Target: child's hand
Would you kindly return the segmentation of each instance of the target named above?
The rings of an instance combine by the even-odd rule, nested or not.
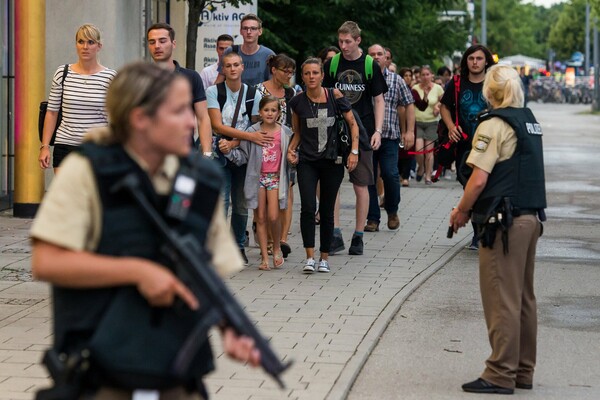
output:
[[[231,146],[230,148],[231,141],[229,141],[225,139],[220,139],[219,142],[219,150],[224,154],[228,154],[231,150]]]
[[[298,152],[290,149],[287,153],[287,159],[290,164],[295,165],[298,163]]]

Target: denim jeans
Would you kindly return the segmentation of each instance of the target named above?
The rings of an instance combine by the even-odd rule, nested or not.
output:
[[[246,238],[246,230],[248,218],[248,210],[246,206],[244,191],[244,185],[246,173],[246,165],[237,166],[229,162],[223,169],[225,177],[224,191],[223,195],[224,199],[224,210],[227,218],[230,204],[232,205],[231,226],[236,242],[240,249],[244,249],[244,245]]]
[[[384,208],[388,214],[392,214],[397,213],[400,201],[400,183],[398,167],[398,148],[399,140],[386,139],[382,139],[380,148],[377,151],[373,151],[373,156],[374,176],[376,180],[379,171],[384,184],[385,197]],[[369,185],[369,210],[367,218],[369,220],[380,222],[381,214],[377,192],[376,185]]]

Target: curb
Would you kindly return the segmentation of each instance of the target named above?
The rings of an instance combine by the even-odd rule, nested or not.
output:
[[[415,276],[393,296],[366,333],[356,350],[347,363],[327,395],[325,400],[342,400],[346,398],[364,365],[391,321],[398,312],[402,305],[411,294],[459,253],[471,239],[471,235],[468,234],[452,247],[437,260]]]

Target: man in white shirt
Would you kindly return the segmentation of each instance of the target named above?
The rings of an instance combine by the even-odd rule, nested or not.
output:
[[[218,57],[218,61],[215,63],[206,67],[200,72],[200,76],[202,80],[205,89],[215,84],[215,82],[218,76],[218,67],[220,63],[225,50],[233,45],[234,40],[232,36],[228,34],[221,34],[217,39],[216,46],[216,50]]]

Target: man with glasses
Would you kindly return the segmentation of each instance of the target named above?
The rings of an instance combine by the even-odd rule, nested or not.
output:
[[[255,86],[262,82],[267,81],[270,77],[270,72],[267,63],[268,56],[276,54],[272,50],[267,47],[258,44],[258,40],[262,33],[262,22],[258,16],[254,14],[247,14],[241,19],[240,32],[244,41],[242,45],[234,45],[225,51],[225,55],[231,52],[237,52],[242,58],[244,65],[244,69],[242,77],[242,82],[250,86]],[[219,75],[215,83],[219,83],[224,81],[225,77],[219,68]]]

